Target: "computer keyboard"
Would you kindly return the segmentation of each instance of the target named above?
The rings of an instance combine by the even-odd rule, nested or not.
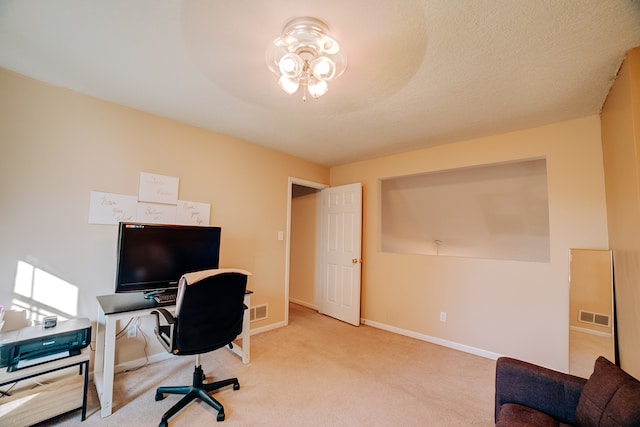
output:
[[[176,293],[160,293],[162,294],[157,294],[153,297],[156,302],[159,303],[165,304],[170,303],[175,303],[177,295]]]

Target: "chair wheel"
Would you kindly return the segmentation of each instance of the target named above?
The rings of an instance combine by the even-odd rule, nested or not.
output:
[[[239,383],[235,383],[237,384],[233,384],[233,390],[239,390],[240,388],[240,387]]]
[[[156,393],[155,397],[155,401],[159,401],[164,399],[165,397],[163,393]],[[163,425],[159,426],[162,427],[162,426]]]
[[[217,420],[218,422],[223,421],[225,420],[225,416],[224,412],[219,412],[217,416]]]
[[[159,423],[159,427],[167,427],[168,425],[168,423],[164,421],[162,421]]]

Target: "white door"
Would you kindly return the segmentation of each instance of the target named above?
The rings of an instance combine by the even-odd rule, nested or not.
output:
[[[356,183],[322,190],[321,201],[322,240],[321,293],[319,312],[357,326],[360,324],[361,257],[362,215],[362,187],[360,183]]]

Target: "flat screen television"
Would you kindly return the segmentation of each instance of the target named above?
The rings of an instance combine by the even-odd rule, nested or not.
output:
[[[221,227],[204,226],[164,225],[123,222],[119,224],[117,254],[116,284],[115,293],[134,292],[144,292],[146,297],[151,297],[155,294],[177,289],[179,278],[185,273],[202,270],[218,268],[220,247]]]

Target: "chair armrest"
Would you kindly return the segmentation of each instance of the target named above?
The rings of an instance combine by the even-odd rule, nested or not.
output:
[[[587,380],[582,378],[518,360],[505,357],[500,357],[496,363],[495,421],[497,420],[501,406],[506,403],[517,403],[541,411],[564,423],[575,424],[575,413],[582,390]]]
[[[168,324],[174,324],[175,322],[175,317],[167,310],[163,308],[159,308],[149,313],[155,315],[156,319],[156,324],[159,325],[160,323],[159,314],[162,314],[164,318]]]
[[[155,316],[156,321],[156,325],[154,329],[154,333],[159,339],[161,343],[165,348],[169,352],[173,352],[173,342],[174,326],[176,321],[175,317],[167,310],[162,308],[159,308],[149,313]],[[164,319],[167,324],[162,326],[160,318],[161,313]]]

